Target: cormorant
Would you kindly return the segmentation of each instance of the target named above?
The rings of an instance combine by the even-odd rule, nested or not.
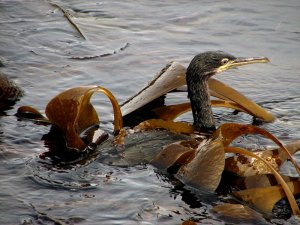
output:
[[[261,62],[266,62],[270,61],[266,57],[246,58],[237,58],[231,55],[221,51],[208,51],[195,56],[188,67],[186,73],[186,81],[188,88],[188,96],[190,100],[193,114],[195,129],[200,131],[209,133],[216,130],[212,112],[210,97],[208,86],[208,79],[217,73],[243,65]],[[68,141],[73,140],[75,135],[80,139],[78,132],[80,132],[77,127],[78,123],[82,122],[79,118],[87,116],[80,108],[76,108],[77,102],[76,98],[72,98],[72,101],[67,101],[73,94],[68,93],[73,90],[70,89],[57,96],[49,102],[46,108],[46,114],[53,124],[61,128],[67,142],[67,146],[81,151],[85,149],[84,146],[90,142],[88,141],[84,144],[81,139],[82,144],[80,149],[77,145],[71,145]],[[174,135],[174,133],[166,133],[165,137],[161,137],[163,133],[149,132],[149,131],[144,134],[137,132],[128,135],[125,139],[125,143],[124,150],[126,155],[130,154],[136,164],[140,161],[150,162],[161,149],[162,146],[166,145],[179,140],[189,139],[189,137],[184,135]],[[116,107],[114,108],[115,124],[119,125],[122,124],[122,115],[116,99],[110,93],[110,98]],[[82,97],[77,100],[81,101],[83,95],[87,95],[89,99],[92,95],[87,93],[93,93],[87,90],[95,90],[100,87],[95,86],[83,87],[83,92],[77,95]],[[109,141],[98,146],[102,153],[109,151],[114,148]],[[65,107],[63,102],[73,102],[74,106],[70,107]],[[137,147],[139,141],[144,143],[143,147]],[[103,157],[104,161],[110,161],[110,157]],[[123,126],[114,129],[118,132]],[[90,108],[89,101],[84,101]],[[84,130],[88,127],[81,127],[80,130]],[[157,146],[156,152],[152,147]],[[65,121],[69,121],[70,124],[65,124]],[[79,111],[75,113],[74,107]],[[57,110],[62,106],[63,110]],[[158,142],[156,146],[153,142]],[[80,111],[83,115],[79,116]],[[90,123],[84,122],[85,125]],[[68,128],[72,125],[72,129]],[[73,111],[68,112],[69,109]]]
[[[210,97],[208,86],[208,79],[214,75],[220,72],[233,68],[244,65],[255,63],[264,62],[270,61],[266,57],[244,58],[237,58],[230,54],[220,51],[206,51],[208,52],[201,53],[195,56],[190,63],[187,69],[186,75],[186,79],[188,90],[188,96],[190,100],[191,104],[195,129],[208,132],[214,131],[216,129],[211,106]]]
[[[208,79],[217,73],[240,66],[255,63],[266,62],[270,61],[264,57],[242,58],[238,58],[221,51],[209,51],[207,52],[201,53],[195,56],[190,63],[187,69],[186,75],[186,79],[188,90],[188,96],[190,100],[192,108],[195,129],[204,132],[210,133],[216,129],[212,111],[209,91],[208,86]],[[142,162],[151,162],[163,148],[163,147],[177,140],[186,140],[191,138],[189,136],[169,133],[161,134],[155,134],[155,131],[148,131],[143,134],[143,132],[138,132],[133,134],[129,134],[127,138],[125,138],[124,157],[121,161],[126,161],[130,164],[136,164],[139,160]],[[119,157],[111,157],[104,154],[97,160],[108,163],[118,164]],[[112,153],[110,144],[107,143],[100,145],[101,153],[108,152]]]

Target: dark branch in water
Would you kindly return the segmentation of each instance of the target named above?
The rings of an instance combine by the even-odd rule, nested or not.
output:
[[[79,28],[71,18],[71,16],[68,11],[67,11],[60,6],[54,3],[52,3],[50,4],[60,9],[64,14],[64,15],[70,23],[78,32],[85,41],[86,39],[85,37]]]
[[[63,225],[68,225],[61,220],[55,218],[51,216],[50,216],[47,214],[36,209],[36,208],[33,204],[29,203],[29,204],[32,208],[38,215],[38,217],[40,217],[44,219],[45,220],[46,220],[56,223],[54,224]]]
[[[114,52],[109,53],[105,53],[100,55],[90,56],[75,57],[71,57],[71,59],[82,60],[88,60],[97,58],[101,58],[111,56],[125,50],[127,48],[128,48],[130,44],[128,43],[127,42],[124,46],[118,49],[113,51]]]
[[[42,220],[45,220],[50,221],[56,223],[54,224],[62,225],[66,225],[68,224],[59,219],[53,218],[55,217],[50,216],[47,214],[38,210],[37,209],[32,203],[28,203],[23,200],[19,198],[16,198],[17,201],[21,202],[21,203],[31,207],[32,208],[35,213],[36,211],[37,217],[44,219]]]

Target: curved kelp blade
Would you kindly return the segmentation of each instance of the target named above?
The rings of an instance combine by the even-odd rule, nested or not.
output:
[[[300,171],[299,167],[289,152],[286,148],[275,136],[263,129],[252,125],[245,125],[234,123],[226,123],[224,124],[223,124],[214,132],[213,137],[218,137],[222,139],[225,147],[229,146],[232,141],[238,137],[247,134],[259,134],[271,140],[284,150],[287,155],[289,160],[292,162],[296,169],[299,175]]]
[[[161,119],[166,120],[174,120],[181,115],[191,110],[191,104],[189,103],[181,103],[181,104],[165,106],[163,107],[157,108],[153,110],[157,116]],[[222,100],[211,100],[211,103],[212,107],[222,107],[234,109],[239,111],[247,113],[247,111],[239,105],[236,103],[230,101]]]
[[[195,151],[197,148],[199,144],[199,142],[194,139],[190,139],[192,140],[186,140],[173,143],[164,147],[162,151],[157,154],[156,156],[151,162],[152,165],[161,170],[167,170],[171,168],[172,167],[174,167],[174,169],[178,168],[183,165],[187,164],[189,161],[195,157]]]
[[[195,131],[193,126],[189,124],[181,122],[166,121],[161,119],[149,119],[151,120],[147,120],[139,124],[133,128],[135,131],[139,131],[153,129],[165,129],[171,131],[175,133],[189,134],[193,134],[194,132]]]
[[[246,97],[236,90],[220,81],[213,78],[209,78],[208,82],[210,94],[215,97],[224,100],[224,102],[216,100],[212,100],[212,107],[223,107],[235,109],[239,111],[244,112],[253,116],[261,119],[267,122],[272,122],[277,118],[269,112]],[[186,111],[182,111],[182,113],[190,110],[186,104]],[[158,115],[160,115],[160,110],[158,110]],[[172,117],[176,118],[176,114]]]
[[[115,121],[115,133],[123,127],[121,114],[120,109],[116,100],[112,94],[106,89],[98,86],[83,86],[70,89],[63,92],[58,95],[51,100],[46,107],[46,114],[51,122],[62,130],[67,143],[67,147],[75,149],[82,150],[87,146],[82,140],[79,135],[83,131],[89,127],[98,123],[99,123],[99,119],[97,113],[92,105],[91,106],[90,100],[91,96],[96,92],[101,92],[108,96],[112,103],[114,109]]]
[[[180,168],[175,176],[184,183],[191,186],[196,188],[201,189],[212,192],[216,190],[220,182],[222,173],[224,169],[225,163],[225,156],[223,142],[218,139],[210,140],[198,146],[197,150],[195,152],[195,157],[186,164],[180,167]]]
[[[272,122],[277,118],[269,112],[246,97],[236,90],[220,81],[213,78],[208,79],[209,90],[210,88],[210,94],[215,97],[221,100],[211,100],[212,107],[222,107],[234,109],[248,114],[261,119],[267,122]],[[186,105],[180,106],[178,109],[170,108],[174,110],[174,114],[173,119],[180,115],[190,110],[188,106],[189,103],[185,103]],[[158,108],[157,114],[163,118],[164,114]],[[183,111],[183,106],[185,107]]]
[[[247,206],[239,204],[235,204],[225,203],[226,204],[218,205],[213,207],[212,210],[216,216],[220,219],[227,221],[229,220],[231,223],[229,224],[268,224],[266,223],[261,223],[265,220],[261,214],[252,209]]]
[[[248,112],[249,114],[261,119],[267,122],[271,122],[275,120],[276,119],[272,114],[261,107],[252,101],[247,98],[239,92],[218,80],[212,78],[208,80],[210,90],[212,90],[212,95],[222,99],[229,100],[238,104]]]
[[[281,199],[286,197],[285,193],[280,185],[275,186],[259,188],[253,188],[235,192],[232,194],[236,197],[255,206],[256,208],[262,212],[267,213],[271,213],[276,203]],[[287,182],[287,185],[293,194],[295,195],[300,193],[300,181],[290,181],[292,182]],[[298,212],[296,208],[292,211],[297,211],[292,213],[299,216],[299,210]]]
[[[154,100],[183,85],[186,83],[185,78],[185,74],[186,70],[184,66],[176,62],[172,62],[162,69],[160,73],[145,87],[139,92],[121,105],[121,110],[124,116],[140,108],[153,100]]]
[[[225,170],[232,172],[240,176],[247,177],[256,175],[261,174],[267,174],[271,172],[265,165],[253,157],[249,157],[244,155],[235,155],[226,159],[225,166]],[[254,151],[253,153],[266,160],[276,169],[280,168],[280,167],[289,157],[283,148],[279,148],[271,150]],[[300,141],[294,141],[283,146],[289,151],[289,153],[292,155],[300,150]]]
[[[228,177],[224,178],[227,180],[231,187],[232,187],[236,190],[241,190],[253,188],[257,188],[268,187],[276,185],[278,185],[278,183],[273,174],[274,173],[268,174],[262,174],[245,177],[237,176],[233,172],[229,174],[224,175]],[[300,180],[298,177],[291,177],[283,175],[281,175],[281,176],[285,182],[297,181]],[[263,163],[262,160],[261,163]]]
[[[140,108],[150,102],[168,93],[173,90],[178,88],[186,84],[186,68],[177,62],[172,62],[162,69],[160,73],[144,88],[121,105],[121,110],[124,116]],[[219,81],[212,78],[208,81],[211,94],[216,97],[228,101],[225,103],[216,103],[215,106],[219,106],[233,108],[247,113],[268,122],[274,121],[275,117],[270,113],[255,103],[250,100],[240,93],[234,89],[225,84]],[[176,113],[173,117],[177,117]]]
[[[296,201],[292,192],[290,188],[278,172],[265,160],[254,154],[253,153],[241,148],[237,147],[225,147],[225,152],[230,153],[228,152],[232,153],[241,154],[253,157],[259,160],[265,164],[272,172],[277,181],[281,186],[284,193],[288,200],[294,215],[300,215],[300,212]],[[258,208],[260,209],[264,206],[265,208],[265,202],[263,201],[259,203]],[[267,212],[271,212],[272,208],[268,207],[269,211]],[[252,202],[250,203],[255,203],[256,208],[258,202]],[[262,196],[264,200],[267,197],[263,195]],[[262,204],[263,206],[259,206]],[[235,196],[237,196],[236,193]],[[249,198],[248,201],[250,200],[251,201]]]
[[[35,122],[45,124],[51,124],[51,122],[45,117],[36,109],[30,106],[22,106],[18,108],[16,115],[21,118],[26,119],[33,120]]]

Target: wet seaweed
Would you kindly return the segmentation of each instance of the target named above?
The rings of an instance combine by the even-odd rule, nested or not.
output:
[[[116,50],[114,50],[111,52],[98,55],[90,56],[82,56],[72,57],[69,59],[82,60],[89,60],[93,59],[106,57],[111,56],[123,51],[131,45],[129,43],[125,43],[125,45]]]
[[[64,14],[64,15],[72,26],[73,26],[84,40],[86,40],[86,38],[82,32],[76,24],[71,18],[71,16],[69,12],[57,4],[55,3],[49,3],[53,6],[56,7],[61,10]]]
[[[266,167],[257,167],[257,174],[267,174],[272,173],[277,182],[282,186],[277,185],[262,187],[260,189],[252,188],[231,192],[233,196],[250,204],[254,207],[265,213],[270,213],[274,205],[280,198],[287,197],[293,215],[299,216],[300,211],[294,196],[298,192],[299,188],[293,183],[286,182],[278,171],[280,169],[272,164],[273,157],[264,158],[240,147],[230,146],[235,139],[243,135],[252,134],[260,135],[271,140],[280,147],[285,154],[283,159],[291,161],[300,175],[300,169],[288,150],[277,138],[267,131],[252,125],[246,125],[235,123],[224,123],[212,134],[205,133],[195,131],[194,126],[190,124],[178,121],[173,121],[181,112],[185,112],[189,105],[180,105],[179,110],[171,110],[165,119],[152,119],[146,120],[128,131],[123,128],[123,122],[122,111],[116,99],[109,90],[99,86],[79,86],[62,92],[52,99],[47,105],[45,112],[51,123],[60,129],[65,140],[67,148],[76,150],[76,151],[89,154],[90,143],[96,148],[99,143],[83,141],[81,133],[86,130],[89,130],[89,127],[99,123],[100,121],[96,111],[90,102],[91,96],[96,92],[101,92],[109,98],[112,104],[114,113],[114,139],[108,144],[123,150],[125,145],[124,137],[136,133],[142,133],[147,130],[161,129],[165,129],[175,133],[183,133],[188,135],[194,140],[177,142],[165,146],[155,158],[146,162],[148,162],[158,168],[172,173],[181,182],[189,187],[210,192],[215,192],[218,188],[225,168],[225,153],[233,153],[239,155],[245,155],[259,161]],[[275,117],[260,107],[259,113],[256,112],[257,106],[245,97],[231,88],[219,83],[213,85],[217,94],[221,97],[221,101],[215,103],[219,105],[231,108],[242,107],[240,108],[259,117],[265,118],[266,121],[271,121]],[[260,195],[261,199],[251,194],[256,193],[260,190],[267,193],[273,189],[280,194],[275,197],[267,197],[272,204],[266,204],[265,195]],[[39,120],[42,115],[29,107],[23,107],[20,111],[25,115],[37,116]],[[136,152],[131,152],[127,151],[127,156],[124,152],[118,153],[118,157],[128,160],[130,154],[137,158]],[[238,164],[232,167],[239,170],[234,174],[245,174],[245,169]],[[165,88],[166,81],[158,85],[161,88]],[[253,163],[248,166],[254,168],[257,166]],[[226,101],[227,96],[233,103]],[[252,103],[251,106],[247,107],[247,102]],[[135,105],[134,111],[140,107]],[[137,98],[144,101],[145,98]],[[298,188],[292,191],[292,187]],[[169,80],[174,82],[174,78]],[[221,88],[225,86],[225,91]],[[149,86],[152,87],[156,82]],[[173,89],[171,87],[167,92]],[[154,97],[160,97],[159,94]],[[108,164],[112,165],[109,160]],[[166,93],[163,91],[158,93]]]

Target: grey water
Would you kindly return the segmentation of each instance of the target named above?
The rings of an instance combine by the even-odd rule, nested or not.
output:
[[[49,162],[39,159],[39,155],[48,150],[42,138],[50,129],[46,126],[38,126],[29,121],[18,120],[15,114],[19,106],[30,105],[43,112],[48,101],[60,92],[68,88],[83,85],[99,85],[111,90],[120,102],[124,101],[150,81],[156,73],[170,61],[177,61],[186,66],[196,53],[211,50],[222,50],[237,56],[266,56],[272,61],[267,64],[257,64],[225,72],[216,77],[266,108],[278,118],[275,122],[259,125],[272,133],[285,143],[300,139],[300,2],[296,0],[280,1],[189,1],[185,0],[171,1],[139,1],[59,0],[55,1],[37,0],[0,0],[0,60],[5,66],[0,68],[2,72],[15,81],[26,93],[13,107],[0,115],[0,224],[58,224],[62,221],[67,224],[180,224],[185,220],[192,218],[202,224],[233,224],[233,222],[217,218],[211,211],[212,207],[222,201],[218,196],[204,196],[181,185],[176,180],[162,174],[149,165],[141,165],[130,167],[116,167],[92,163],[88,165],[76,165],[66,168],[53,167]],[[104,129],[112,132],[112,110],[108,101],[101,95],[94,95],[93,100]],[[217,123],[237,121],[243,123],[252,123],[252,118],[243,114],[233,115],[231,110],[214,110]],[[50,3],[56,4],[67,10],[86,38],[85,41],[68,21],[61,10]],[[187,101],[186,92],[169,95],[168,101],[176,103]],[[270,216],[264,222],[273,224],[294,223],[293,221]],[[255,138],[252,145],[262,147],[266,143]],[[287,165],[283,172],[293,175],[293,171]],[[186,121],[191,121],[191,114],[181,117]],[[296,159],[300,161],[300,156],[296,154]]]

